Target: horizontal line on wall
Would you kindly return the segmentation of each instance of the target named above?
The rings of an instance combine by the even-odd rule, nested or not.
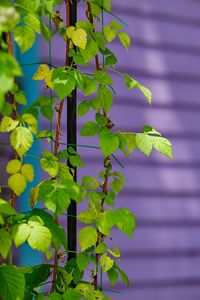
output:
[[[132,18],[137,17],[154,20],[155,21],[173,23],[178,25],[182,25],[186,26],[195,27],[199,28],[200,24],[200,20],[199,18],[195,18],[184,16],[177,15],[163,12],[154,10],[146,10],[142,8],[133,6],[131,7],[127,7],[124,5],[113,5],[113,11],[119,11],[121,15],[131,16]]]
[[[176,220],[166,219],[159,220],[151,219],[153,220],[142,219],[138,218],[136,224],[137,222],[137,228],[154,228],[172,228],[170,229],[179,228],[199,228],[200,226],[200,219],[195,219],[197,220],[191,219]]]
[[[200,47],[197,47],[188,45],[184,45],[166,42],[160,41],[153,41],[132,37],[132,43],[133,47],[143,48],[148,49],[158,50],[170,52],[180,54],[184,54],[194,56],[200,56]],[[118,40],[114,40],[113,43],[119,44]]]
[[[135,201],[135,198],[141,197],[139,198],[144,199],[146,198],[148,201],[150,197],[153,198],[157,198],[164,199],[169,198],[174,198],[182,200],[189,200],[192,198],[199,198],[199,202],[200,200],[200,190],[192,191],[183,190],[171,191],[163,189],[159,189],[159,186],[158,189],[154,189],[144,188],[146,189],[127,188],[122,192],[123,196],[126,196],[134,198],[132,201]]]
[[[140,279],[142,280],[136,279],[131,279],[130,281],[130,285],[128,289],[125,287],[123,283],[120,283],[115,286],[115,290],[120,292],[121,291],[126,291],[127,294],[130,290],[151,289],[174,288],[183,287],[189,287],[198,286],[200,289],[200,277],[194,277],[178,278],[173,278],[153,279]],[[104,284],[104,288],[108,288],[109,290],[110,286],[108,284]]]
[[[164,168],[168,168],[185,169],[200,169],[200,161],[187,161],[189,162],[183,161],[170,160],[168,161],[158,161],[154,159],[144,159],[136,158],[134,159],[129,159],[127,163],[129,167],[130,166],[134,166],[160,168],[160,167]],[[100,157],[98,156],[86,156],[84,153],[81,155],[83,160],[88,164],[92,164],[97,163],[101,164],[101,162],[99,160]],[[124,161],[124,158],[121,159],[118,155],[117,157],[118,159]]]
[[[177,110],[181,111],[194,112],[198,113],[200,110],[200,105],[197,103],[192,103],[178,101],[175,99],[170,99],[168,102],[168,103],[159,103],[155,101],[155,104],[153,101],[153,108],[156,109],[164,109]],[[126,106],[146,108],[149,108],[149,104],[144,100],[146,99],[138,98],[133,95],[133,97],[127,96],[125,98],[121,96],[116,96],[115,104],[121,106]],[[174,100],[173,101],[173,102],[170,101]]]
[[[127,249],[122,250],[122,258],[123,260],[136,259],[149,259],[154,258],[152,259],[172,258],[196,258],[200,257],[200,249],[180,249],[174,248],[176,249],[140,249],[134,250],[136,249],[130,250],[125,250]]]

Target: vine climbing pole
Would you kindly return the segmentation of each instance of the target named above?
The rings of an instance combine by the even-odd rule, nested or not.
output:
[[[76,248],[77,238],[77,222],[76,218],[77,210],[76,203],[73,199],[68,209],[67,225],[68,247],[68,261],[72,258],[76,257],[76,252],[77,246]],[[76,122],[76,100],[77,96],[76,89],[75,89],[67,100],[67,144],[70,145],[74,145],[73,147],[76,151],[76,133],[77,129]],[[66,0],[69,4],[69,8],[68,10],[66,5],[66,17],[69,21],[69,25],[74,27],[77,20],[77,1],[72,1]],[[69,167],[73,169],[74,173],[73,176],[75,182],[77,179],[77,172],[76,168],[71,165],[69,161],[68,163]],[[66,57],[66,64],[71,64],[71,58]],[[69,47],[68,43],[68,41],[66,46],[68,50]]]

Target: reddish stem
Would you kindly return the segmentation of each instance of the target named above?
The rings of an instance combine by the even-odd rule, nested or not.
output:
[[[61,120],[64,103],[64,98],[60,103],[57,113],[57,122],[56,129],[55,138],[54,155],[57,156],[59,148],[59,138],[61,134],[60,127],[61,129]],[[57,272],[58,257],[58,253],[59,252],[55,251],[54,261],[53,268],[53,274],[51,291],[52,293],[55,289],[55,284]],[[65,4],[66,20],[66,29],[69,25],[70,27],[70,0],[65,0]],[[69,64],[69,59],[68,55],[69,47],[69,41],[68,37],[66,42],[65,61],[65,66],[68,66]],[[56,223],[58,223],[58,218],[55,219]]]

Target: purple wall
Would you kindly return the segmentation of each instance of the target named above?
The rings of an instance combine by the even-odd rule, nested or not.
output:
[[[137,227],[132,241],[115,231],[113,235],[122,246],[122,259],[121,264],[128,273],[131,280],[131,286],[127,291],[121,283],[117,289],[124,294],[109,294],[112,299],[157,300],[199,300],[200,288],[200,190],[199,184],[200,166],[199,154],[200,150],[199,134],[200,105],[199,101],[200,87],[200,19],[199,15],[200,7],[200,2],[193,0],[130,0],[124,1],[114,0],[113,10],[122,17],[129,25],[127,30],[132,38],[132,46],[128,53],[116,41],[113,46],[119,57],[119,69],[128,73],[149,87],[153,94],[153,107],[150,107],[139,93],[133,91],[127,92],[121,79],[117,76],[112,77],[118,83],[114,86],[117,92],[116,103],[110,114],[111,118],[115,121],[118,128],[123,128],[130,131],[139,131],[144,124],[148,124],[162,132],[173,143],[174,153],[174,161],[169,160],[154,152],[150,159],[136,151],[131,158],[125,159],[121,155],[117,155],[125,165],[125,173],[127,180],[127,186],[118,199],[119,206],[129,207],[137,217]],[[97,176],[97,171],[101,169],[102,157],[97,150],[79,151],[90,168],[92,174]],[[54,39],[53,46],[53,62],[57,65],[64,65],[63,55],[64,49],[62,42]],[[95,140],[79,138],[79,143],[95,143]],[[86,119],[82,118],[79,122],[79,130]],[[43,45],[45,60],[48,46]],[[84,171],[80,170],[79,177],[83,176]],[[119,170],[119,166],[114,163],[115,168]],[[83,11],[80,7],[80,16]]]

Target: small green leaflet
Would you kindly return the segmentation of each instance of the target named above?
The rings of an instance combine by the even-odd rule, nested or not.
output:
[[[103,30],[104,32],[104,34],[106,38],[109,43],[113,41],[115,39],[117,32],[116,34],[116,30],[115,30],[110,26],[104,26]]]
[[[160,137],[160,133],[156,131],[156,130],[149,126],[145,126],[144,129],[144,133],[138,134],[136,136],[136,142],[137,146],[140,150],[142,152],[149,156],[151,152],[153,147],[159,152],[164,155],[165,155],[171,159],[173,158],[172,150],[172,146],[169,140],[161,136]]]
[[[107,257],[107,253],[105,253],[101,256],[100,260],[100,264],[104,272],[106,272],[112,268],[114,264],[114,260],[112,259],[108,256]]]
[[[124,81],[126,85],[129,90],[133,88],[136,88],[140,90],[144,95],[149,104],[153,103],[152,102],[152,94],[150,90],[144,86],[139,83],[139,82],[134,79],[129,75],[125,73],[123,76],[124,77]]]
[[[97,232],[95,228],[91,226],[88,226],[80,230],[78,238],[79,239],[79,243],[81,248],[81,251],[83,251],[94,245],[97,241]]]
[[[22,25],[20,25],[16,27],[14,31],[14,39],[20,48],[22,53],[27,51],[27,50],[31,48],[34,42],[36,37],[34,32],[32,28],[28,26]]]
[[[112,85],[113,82],[111,77],[104,71],[100,70],[98,70],[94,72],[94,80],[101,84],[106,85]]]
[[[4,259],[6,258],[10,250],[12,242],[11,238],[8,232],[4,229],[0,229],[0,253]]]
[[[112,133],[108,128],[104,128],[100,133],[100,147],[105,157],[106,157],[113,153],[118,149],[119,145],[119,140],[118,136]]]
[[[100,104],[103,108],[106,113],[108,113],[109,112],[113,102],[113,95],[111,91],[107,88],[103,86],[99,86],[98,91],[98,98],[100,102]]]
[[[86,269],[90,262],[90,259],[88,254],[84,252],[80,252],[77,257],[77,263],[81,272],[82,271],[85,269]]]
[[[42,154],[44,158],[41,158],[40,163],[42,168],[53,178],[57,175],[59,168],[58,162],[58,158],[52,154],[52,153],[48,151],[44,151]]]
[[[131,40],[129,35],[127,33],[121,32],[119,32],[117,33],[120,41],[123,46],[128,50],[128,48],[129,48],[131,44]]]
[[[81,136],[93,136],[97,134],[99,130],[99,126],[95,123],[91,121],[87,122],[86,124],[84,124],[80,133]]]
[[[51,79],[52,79],[53,83],[53,87],[57,94],[60,100],[63,100],[65,97],[70,96],[76,85],[76,83],[74,79],[73,74],[71,76],[70,72],[62,68],[58,68],[53,71]]]

